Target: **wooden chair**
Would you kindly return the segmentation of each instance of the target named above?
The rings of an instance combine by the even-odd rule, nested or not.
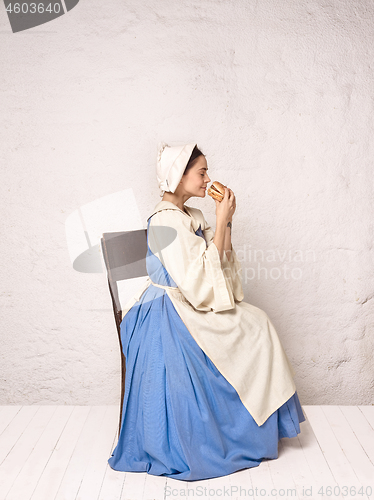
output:
[[[120,326],[122,319],[122,310],[121,299],[118,292],[117,282],[119,281],[148,275],[146,267],[147,239],[147,229],[131,231],[104,233],[101,242],[104,259],[107,270],[109,289],[112,301],[113,309],[120,347],[121,357],[121,400],[120,407],[119,432],[122,418],[122,410],[125,387],[126,360],[123,352],[120,331]]]

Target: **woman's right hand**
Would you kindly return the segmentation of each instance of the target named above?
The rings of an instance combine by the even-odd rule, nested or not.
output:
[[[217,220],[224,220],[225,222],[231,218],[235,210],[234,205],[235,200],[235,196],[231,189],[225,187],[225,193],[223,198],[221,202],[215,199],[216,207],[216,216]]]

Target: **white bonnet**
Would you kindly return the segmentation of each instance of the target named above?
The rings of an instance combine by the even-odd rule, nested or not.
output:
[[[162,197],[165,191],[174,193],[182,177],[193,150],[196,144],[189,144],[170,147],[164,142],[160,142],[158,145],[157,162],[157,179],[160,190],[160,196]]]

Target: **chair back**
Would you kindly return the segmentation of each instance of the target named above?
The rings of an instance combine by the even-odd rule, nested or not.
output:
[[[122,375],[119,432],[122,418],[122,410],[124,395],[126,367],[126,360],[123,352],[120,331],[120,326],[122,319],[122,308],[121,299],[119,295],[117,282],[128,279],[145,276],[148,274],[146,267],[147,241],[147,228],[131,231],[104,233],[101,240],[102,250],[107,271],[109,291],[111,296],[113,309],[120,347],[121,357],[121,369]]]
[[[113,304],[113,309],[116,321],[117,329],[119,329],[122,318],[122,308],[121,299],[119,295],[117,282],[124,280],[138,277],[147,276],[146,262],[147,246],[147,229],[140,229],[131,231],[104,233],[101,241],[103,254],[108,276],[108,282]]]

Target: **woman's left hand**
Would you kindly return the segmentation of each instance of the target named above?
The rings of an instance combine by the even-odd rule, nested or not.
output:
[[[236,200],[235,196],[233,192],[230,188],[227,188],[229,191],[232,198],[232,202],[230,210],[230,214],[227,220],[228,221],[232,221],[232,217],[235,212],[236,208]]]

